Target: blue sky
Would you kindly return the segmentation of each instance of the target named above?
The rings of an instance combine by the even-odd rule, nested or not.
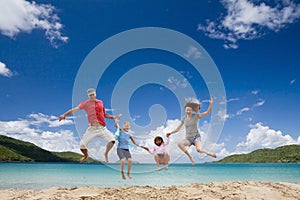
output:
[[[58,124],[57,117],[73,106],[72,98],[74,86],[80,67],[94,48],[111,37],[128,30],[145,27],[159,27],[169,29],[183,34],[199,43],[214,62],[221,76],[226,93],[227,112],[222,114],[225,123],[218,140],[206,147],[221,157],[236,153],[248,152],[260,148],[273,148],[283,145],[300,143],[300,110],[298,106],[300,99],[300,62],[299,58],[300,8],[299,1],[284,0],[272,1],[229,0],[217,1],[159,1],[143,2],[135,0],[124,1],[108,0],[80,0],[71,3],[65,0],[51,1],[0,0],[0,134],[32,142],[48,150],[61,151],[78,151],[79,141],[82,130],[73,122],[83,116],[83,112]],[[167,85],[153,84],[141,85],[131,96],[129,100],[120,98],[120,104],[129,109],[131,119],[123,119],[145,128],[145,132],[135,132],[140,143],[152,146],[152,136],[165,133],[175,128],[182,116],[180,105],[185,99],[177,99],[174,94],[180,89],[185,90],[189,82],[200,101],[203,112],[207,108],[210,95],[205,81],[186,60],[172,53],[158,49],[145,49],[134,51],[121,56],[112,62],[99,81],[97,89],[97,97],[103,100],[109,113],[118,114],[119,109],[113,106],[112,95],[118,80],[137,66],[149,63],[158,63],[168,66],[178,72],[180,76],[176,77],[171,75],[165,79]],[[156,126],[144,127],[150,123],[149,110],[156,103],[166,110],[166,121]],[[169,150],[174,161],[185,162],[175,143],[185,135],[182,129],[176,137],[172,138]],[[207,116],[200,120],[199,127],[203,139],[208,138],[207,131],[213,116]],[[95,157],[102,159],[103,141],[97,140],[91,144],[90,150]],[[132,149],[133,154],[140,162],[152,162],[152,157],[139,149]],[[203,50],[191,47],[187,53],[195,57],[203,55]],[[198,155],[192,147],[190,151],[196,156],[196,163],[211,159]],[[124,46],[112,46],[109,51],[118,50]],[[146,73],[134,79],[144,79],[150,75]],[[112,121],[107,120],[108,128],[113,131]],[[153,122],[157,121],[161,114],[152,118]],[[111,153],[112,160],[117,159],[115,153]],[[126,42],[134,44],[136,40],[132,39]],[[99,60],[105,60],[105,56],[99,55]],[[147,135],[144,139],[138,137]],[[162,72],[158,70],[154,75]],[[222,103],[216,99],[215,103]]]

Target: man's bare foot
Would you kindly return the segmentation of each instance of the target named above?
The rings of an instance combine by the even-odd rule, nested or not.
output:
[[[131,178],[130,173],[127,173],[128,178],[131,179],[132,179],[132,176]]]
[[[104,154],[105,160],[105,162],[108,163],[109,162],[108,158],[108,154],[106,153]]]
[[[121,171],[122,175],[122,179],[125,180],[126,180],[126,178],[123,171],[122,173]]]
[[[165,170],[168,170],[168,165],[165,165]]]
[[[81,158],[80,158],[79,162],[80,160],[80,164],[81,163],[85,161],[88,157],[89,156],[85,156]]]
[[[161,171],[161,167],[159,165],[158,167],[158,171]]]

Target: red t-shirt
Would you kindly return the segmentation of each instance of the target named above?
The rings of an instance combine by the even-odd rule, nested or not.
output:
[[[103,102],[99,100],[91,101],[92,100],[88,100],[81,102],[78,107],[81,109],[85,110],[88,116],[88,120],[89,124],[93,123],[94,122],[98,122],[102,125],[104,126],[106,125],[104,120],[105,110]]]

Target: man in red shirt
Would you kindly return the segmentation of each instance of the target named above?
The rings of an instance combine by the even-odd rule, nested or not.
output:
[[[60,116],[59,117],[59,121],[63,120],[68,115],[72,114],[80,110],[85,110],[86,114],[87,112],[89,126],[84,134],[81,139],[80,144],[80,149],[84,156],[80,159],[80,163],[84,161],[88,158],[88,154],[87,147],[90,141],[96,137],[100,137],[108,142],[106,146],[105,157],[105,161],[108,162],[108,154],[115,142],[115,135],[107,129],[105,123],[104,118],[115,119],[120,119],[121,115],[115,116],[110,115],[106,113],[103,102],[97,99],[96,98],[96,92],[93,88],[89,88],[87,92],[89,99],[82,102],[76,107],[69,110]]]

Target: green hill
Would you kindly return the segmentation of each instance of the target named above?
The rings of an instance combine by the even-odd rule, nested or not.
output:
[[[25,142],[20,140],[14,139],[6,136],[0,135],[0,162],[12,162],[16,161],[21,162],[78,162],[78,161],[82,156],[82,155],[72,152],[51,152],[43,149],[29,142]],[[96,162],[96,161],[90,158],[86,161],[89,162]]]
[[[289,145],[285,146],[279,147],[275,149],[262,149],[256,150],[250,153],[246,154],[232,155],[224,158],[218,161],[215,162],[220,163],[243,163],[247,162],[254,163],[269,163],[273,162],[280,163],[299,163],[300,161],[300,145]]]

